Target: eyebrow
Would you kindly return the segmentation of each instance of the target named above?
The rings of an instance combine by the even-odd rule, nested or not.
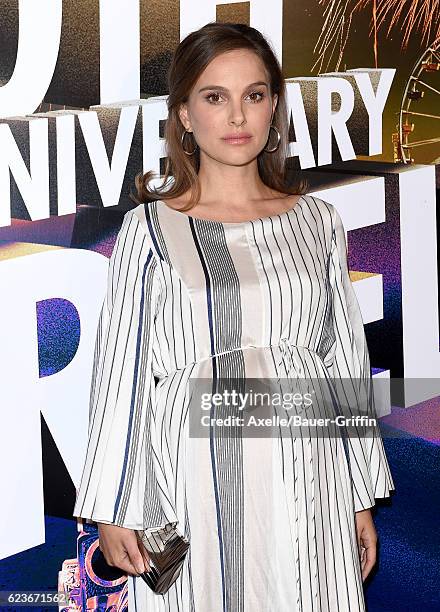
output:
[[[210,85],[202,88],[198,90],[198,94],[206,90],[214,89],[224,91],[229,91],[228,89],[222,86],[216,85]],[[258,81],[248,85],[245,89],[256,86],[261,85],[268,87],[268,83],[267,83],[263,81]]]

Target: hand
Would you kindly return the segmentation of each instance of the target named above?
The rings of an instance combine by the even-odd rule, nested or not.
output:
[[[361,563],[362,575],[363,582],[376,562],[377,548],[377,536],[370,509],[355,512],[357,539]]]
[[[137,576],[145,571],[150,571],[149,557],[134,530],[111,524],[101,523],[97,523],[99,535],[99,546],[108,565],[119,568],[128,574]]]

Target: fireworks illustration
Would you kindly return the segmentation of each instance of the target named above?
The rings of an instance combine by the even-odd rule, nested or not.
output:
[[[318,0],[320,4],[324,6],[324,24],[314,49],[318,54],[318,59],[312,67],[312,71],[319,64],[318,74],[329,70],[329,64],[337,53],[335,71],[339,70],[355,13],[370,7],[372,12],[370,34],[373,38],[373,48],[376,68],[378,64],[378,55],[377,36],[378,30],[388,24],[386,35],[388,37],[391,31],[396,28],[403,33],[402,50],[407,47],[410,36],[417,31],[422,33],[422,42],[429,43],[440,36],[440,0]],[[326,67],[322,67],[327,60]]]

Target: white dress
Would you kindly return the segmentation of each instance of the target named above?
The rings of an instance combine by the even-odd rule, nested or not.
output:
[[[305,194],[290,211],[250,221],[229,223],[198,219],[172,209],[159,199],[126,212],[109,264],[108,288],[98,327],[90,401],[89,442],[73,515],[134,529],[159,530],[170,524],[191,542],[180,577],[164,596],[153,593],[140,577],[129,577],[129,609],[150,612],[364,612],[365,606],[355,527],[355,511],[374,506],[375,498],[389,496],[394,485],[378,427],[370,437],[352,437],[292,435],[287,428],[271,437],[228,436],[220,426],[205,427],[206,435],[189,435],[190,379],[257,378],[267,380],[314,378],[333,388],[332,378],[352,380],[356,394],[365,392],[374,415],[370,362],[362,319],[347,267],[345,233],[337,208],[320,198]]]

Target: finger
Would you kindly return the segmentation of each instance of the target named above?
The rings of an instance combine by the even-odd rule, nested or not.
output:
[[[138,572],[132,563],[127,553],[123,551],[119,554],[114,554],[105,559],[110,566],[116,567],[121,570],[126,574],[134,576],[138,576],[140,572]]]
[[[357,533],[357,538],[358,552],[361,559],[362,557],[362,553],[364,549],[363,542],[362,534],[362,530],[358,528]]]
[[[128,556],[132,565],[139,574],[145,571],[150,571],[150,567],[148,561],[142,553],[137,542],[136,538],[130,538],[125,544]]]
[[[126,541],[122,540],[115,545],[111,547],[111,552],[105,555],[104,555],[106,560],[109,565],[114,566],[131,575],[137,576],[145,570],[143,569],[137,568],[133,562],[127,550],[127,546],[129,546]],[[143,564],[139,567],[143,568]]]
[[[146,571],[150,571],[151,567],[150,566],[150,558],[143,544],[142,543],[138,543],[138,547],[141,553],[145,563]]]
[[[360,555],[361,567],[363,568],[365,564],[366,560],[366,551],[365,547],[361,546],[361,551]]]
[[[146,569],[146,571],[150,571],[151,567],[150,566],[150,557],[142,541],[142,539],[138,531],[136,531],[136,535],[137,543],[139,549],[143,557],[145,563]]]
[[[376,562],[376,546],[371,546],[366,549],[366,558],[365,563],[362,569],[362,580],[364,580],[369,574]]]
[[[362,525],[361,525],[359,521],[356,521],[356,536],[359,554],[361,553],[361,549],[363,541],[363,533],[364,529]]]

